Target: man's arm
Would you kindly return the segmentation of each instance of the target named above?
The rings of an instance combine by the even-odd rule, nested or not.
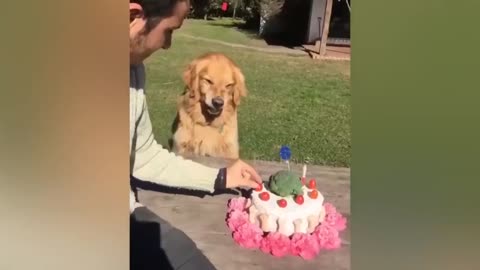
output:
[[[204,166],[171,153],[156,142],[153,134],[152,127],[145,98],[143,98],[138,105],[143,107],[142,112],[138,120],[133,139],[134,148],[133,153],[132,175],[136,178],[140,180],[152,182],[168,186],[202,190],[210,192],[213,192],[215,188],[220,188],[225,186],[225,179],[220,179],[219,175],[225,177],[225,170],[221,170]],[[214,186],[217,179],[217,187]],[[222,180],[218,182],[217,178]]]

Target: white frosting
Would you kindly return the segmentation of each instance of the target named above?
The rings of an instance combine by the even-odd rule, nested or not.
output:
[[[308,229],[308,220],[304,219],[298,219],[294,221],[294,226],[295,224],[296,228],[295,232],[306,232]]]
[[[250,212],[250,222],[263,223],[258,218],[261,214],[267,215],[266,224],[261,224],[262,229],[266,232],[273,232],[277,231],[287,236],[289,236],[296,232],[306,233],[309,232],[309,227],[315,227],[319,222],[323,221],[324,216],[323,212],[324,212],[323,204],[324,198],[319,191],[317,198],[313,199],[308,196],[308,193],[313,190],[303,186],[302,188],[304,192],[303,197],[305,202],[301,205],[296,203],[293,196],[285,197],[281,197],[274,194],[266,189],[263,185],[262,190],[258,191],[253,190],[251,198],[252,202],[252,206],[249,208]],[[262,192],[268,192],[270,198],[265,201],[261,200],[259,196]],[[277,201],[282,199],[286,200],[287,206],[283,208],[278,205]]]

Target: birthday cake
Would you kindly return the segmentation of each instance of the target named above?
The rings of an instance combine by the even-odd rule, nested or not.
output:
[[[286,236],[290,236],[296,233],[313,233],[318,224],[324,220],[325,216],[325,209],[323,205],[324,199],[322,195],[316,188],[316,181],[312,179],[306,183],[304,178],[300,178],[290,171],[280,171],[271,176],[269,182],[260,185],[257,189],[252,192],[251,199],[251,204],[248,209],[249,217],[249,221],[256,224],[265,232],[278,232]]]
[[[317,188],[317,183],[314,179],[306,180],[306,166],[304,165],[302,178],[290,170],[290,165],[288,164],[289,150],[282,146],[281,155],[282,159],[287,161],[288,170],[281,170],[271,175],[268,181],[261,184],[254,190],[248,198],[240,197],[231,199],[228,205],[227,218],[227,225],[232,232],[233,240],[242,247],[250,249],[257,249],[277,257],[282,257],[289,254],[307,259],[312,259],[322,250],[333,250],[341,247],[341,240],[339,233],[346,228],[346,220],[336,209],[333,205],[324,201],[324,197]],[[288,155],[284,154],[286,150]]]

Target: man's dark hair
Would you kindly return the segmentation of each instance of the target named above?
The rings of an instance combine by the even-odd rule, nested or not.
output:
[[[146,29],[145,29],[147,33],[157,26],[160,21],[164,18],[172,15],[176,4],[186,0],[130,0],[130,3],[135,3],[139,4],[142,8],[146,19],[147,20],[146,25]]]

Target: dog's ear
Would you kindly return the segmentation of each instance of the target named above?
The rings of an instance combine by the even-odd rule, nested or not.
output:
[[[233,94],[233,101],[236,107],[237,106],[239,105],[242,97],[246,97],[248,93],[248,91],[246,87],[245,79],[243,74],[239,68],[235,66],[233,70],[235,82]]]
[[[186,92],[188,93],[189,97],[195,100],[199,100],[200,96],[199,94],[198,83],[197,68],[198,60],[193,60],[187,67],[184,71],[182,76],[186,87]]]

